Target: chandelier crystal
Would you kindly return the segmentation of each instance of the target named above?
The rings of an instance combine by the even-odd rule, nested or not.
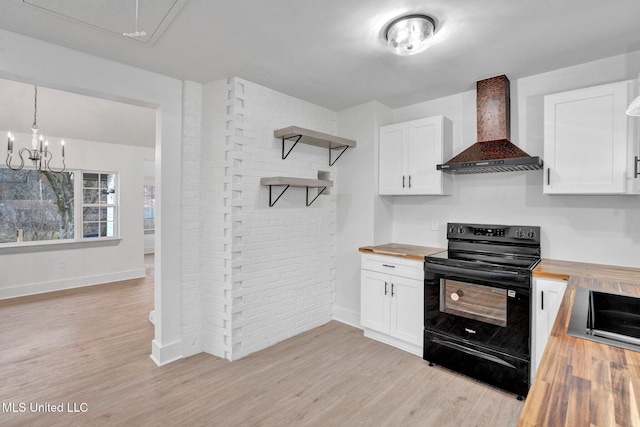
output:
[[[18,155],[20,159],[20,164],[16,166],[12,165],[15,137],[9,130],[8,134],[7,153],[6,164],[8,168],[14,171],[22,170],[25,164],[25,158],[32,161],[34,169],[40,172],[46,171],[53,172],[62,172],[66,169],[65,158],[65,144],[64,140],[61,141],[62,153],[62,169],[58,170],[51,169],[50,165],[53,155],[48,146],[48,142],[39,131],[37,124],[37,86],[34,86],[34,117],[33,124],[31,128],[32,133],[31,144],[31,148],[20,148]]]

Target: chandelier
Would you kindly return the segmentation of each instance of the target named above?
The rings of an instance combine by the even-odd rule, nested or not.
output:
[[[31,149],[27,148],[22,148],[17,152],[20,159],[20,164],[16,166],[12,165],[15,136],[10,132],[8,132],[8,139],[6,165],[10,169],[14,171],[22,170],[25,164],[25,157],[33,162],[33,168],[40,172],[46,171],[53,172],[62,172],[66,169],[65,158],[65,144],[64,140],[61,141],[62,151],[62,169],[58,170],[51,169],[50,165],[53,155],[48,146],[48,141],[44,139],[43,135],[38,133],[37,118],[37,86],[34,86],[34,118],[31,130],[32,132]]]

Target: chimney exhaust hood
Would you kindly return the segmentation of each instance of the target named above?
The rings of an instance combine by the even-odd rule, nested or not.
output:
[[[457,174],[463,174],[534,170],[542,169],[543,163],[541,157],[532,157],[509,141],[510,135],[510,83],[505,74],[477,82],[477,142],[444,164],[437,165],[437,169],[446,173]]]

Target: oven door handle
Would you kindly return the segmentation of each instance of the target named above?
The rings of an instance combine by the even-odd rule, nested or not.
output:
[[[496,280],[506,281],[523,284],[527,282],[527,276],[520,275],[516,272],[509,271],[491,272],[483,270],[476,270],[467,268],[437,264],[431,264],[427,262],[425,264],[425,271],[437,274],[448,275],[454,275],[460,278],[470,279],[487,280],[487,281]]]

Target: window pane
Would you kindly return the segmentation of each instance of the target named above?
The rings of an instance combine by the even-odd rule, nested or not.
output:
[[[84,173],[83,176],[83,187],[88,188],[97,188],[98,186],[98,174],[94,173]]]
[[[144,186],[144,211],[143,215],[144,227],[145,234],[153,233],[155,226],[155,186]]]
[[[84,208],[83,211],[83,221],[98,221],[99,217],[99,208]]]
[[[83,190],[83,203],[86,204],[98,204],[99,198],[99,190],[95,189],[87,189]]]
[[[87,238],[88,237],[98,237],[98,230],[99,224],[97,223],[84,223],[83,226],[83,237]]]
[[[72,239],[74,235],[74,187],[73,182],[74,176],[72,172],[53,173],[30,170],[13,171],[7,168],[0,168],[0,243],[4,243],[20,241],[30,241]]]
[[[116,189],[117,174],[113,173],[84,173],[84,183],[96,187],[85,187],[83,191],[84,214],[83,219],[83,236],[88,238],[93,237],[115,237],[117,228],[116,220],[116,210],[117,206]],[[97,206],[86,206],[88,205],[99,205]]]

